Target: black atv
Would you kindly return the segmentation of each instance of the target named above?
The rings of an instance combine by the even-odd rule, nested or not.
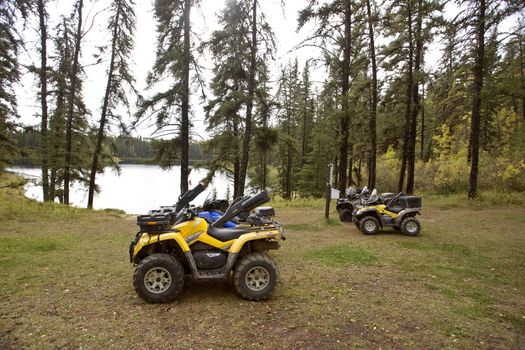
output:
[[[340,198],[337,200],[336,209],[339,214],[340,220],[344,222],[352,222],[352,214],[356,204],[359,203],[360,199],[369,195],[369,191],[367,187],[361,188],[356,188],[352,186],[347,189],[345,196]]]
[[[347,189],[346,196],[337,200],[336,209],[339,214],[340,220],[344,222],[352,222],[353,217],[353,213],[356,207],[365,203],[369,204],[380,204],[385,203],[394,196],[394,193],[389,192],[381,193],[378,197],[374,196],[373,203],[369,202],[371,195],[370,191],[366,186],[362,188],[355,188],[352,186]],[[376,192],[375,188],[373,192]]]

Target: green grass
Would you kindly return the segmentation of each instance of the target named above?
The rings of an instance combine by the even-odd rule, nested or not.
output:
[[[348,245],[342,245],[330,246],[319,249],[311,250],[305,255],[307,258],[315,260],[324,264],[333,265],[348,265],[352,264],[359,265],[372,265],[378,262],[378,258],[368,251],[362,248],[352,246],[347,244]]]
[[[296,198],[292,200],[288,200],[278,196],[274,196],[269,204],[277,208],[324,208],[325,204],[325,199],[321,198],[313,198],[309,197],[303,198]]]
[[[471,249],[464,245],[451,243],[430,243],[430,244],[417,241],[402,241],[398,244],[404,248],[423,251],[437,251],[441,253],[453,254],[459,256],[463,256],[467,257],[472,255]]]
[[[285,226],[286,231],[308,232],[316,232],[319,230],[319,226],[315,225],[301,224],[290,224]]]
[[[248,302],[238,297],[234,287],[221,282],[199,284],[188,279],[181,295],[173,303],[158,305],[146,304],[136,296],[131,283],[133,268],[128,259],[128,245],[136,231],[135,218],[114,210],[92,211],[51,204],[41,204],[22,198],[20,189],[8,186],[0,189],[0,301],[0,349],[113,348],[172,348],[219,349],[228,348],[425,349],[520,349],[525,343],[525,237],[523,233],[525,210],[521,205],[483,202],[479,207],[457,197],[424,198],[421,236],[408,237],[391,230],[370,236],[363,235],[350,223],[340,223],[332,210],[330,222],[324,220],[324,201],[293,201],[277,208],[277,220],[284,224],[288,236],[279,249],[270,253],[279,266],[280,280],[273,297],[265,302]],[[0,175],[0,186],[16,179]]]
[[[486,191],[480,193],[476,199],[472,200],[467,198],[467,194],[459,194],[439,195],[433,194],[427,195],[423,195],[423,205],[426,206],[427,204],[442,209],[467,208],[479,209],[482,208],[488,208],[496,206],[525,206],[525,193],[521,192],[516,193],[496,192]]]
[[[0,251],[7,252],[24,252],[33,253],[46,252],[53,251],[59,249],[64,246],[63,242],[55,240],[51,238],[24,238],[22,237],[18,238],[8,237],[4,237],[0,243]]]

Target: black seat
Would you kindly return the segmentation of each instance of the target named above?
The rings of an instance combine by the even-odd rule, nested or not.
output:
[[[251,227],[241,228],[243,227],[225,228],[216,228],[209,224],[207,233],[211,236],[223,242],[235,239],[246,233],[253,232],[258,228]]]
[[[385,208],[386,210],[397,214],[397,213],[401,212],[404,208],[398,205],[393,205],[395,206],[388,206]]]

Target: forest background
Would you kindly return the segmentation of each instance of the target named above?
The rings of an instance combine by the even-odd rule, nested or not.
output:
[[[80,182],[89,188],[88,208],[93,205],[97,174],[110,166],[118,169],[119,158],[149,158],[164,167],[181,166],[181,192],[188,188],[190,160],[199,160],[194,164],[228,172],[234,185],[233,196],[244,194],[247,177],[253,189],[268,188],[286,198],[324,195],[327,164],[335,164],[335,183],[341,191],[350,185],[376,187],[387,192],[464,193],[475,199],[480,190],[525,191],[525,111],[524,4],[520,1],[465,0],[452,2],[439,0],[363,1],[342,0],[293,2],[293,13],[286,18],[287,27],[272,28],[272,18],[291,12],[287,1],[239,0],[215,2],[214,29],[202,30],[198,24],[210,2],[205,0],[153,1],[153,12],[143,12],[144,5],[129,0],[60,2],[40,0],[2,0],[0,16],[0,165],[2,169],[22,156],[42,168],[43,199],[68,203],[71,182]],[[157,25],[152,67],[147,67],[136,53],[137,25],[146,15]],[[87,74],[94,65],[106,72],[96,78],[96,87],[103,96],[99,104],[85,102],[92,99],[93,77]],[[27,97],[36,102],[33,112],[17,103]],[[35,92],[22,96],[20,86],[27,86],[28,76]],[[148,140],[128,137],[144,133]]]

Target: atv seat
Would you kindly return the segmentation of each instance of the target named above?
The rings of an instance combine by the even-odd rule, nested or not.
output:
[[[251,227],[242,228],[238,227],[230,228],[217,228],[211,225],[208,225],[208,229],[207,233],[211,236],[223,242],[235,239],[246,233],[253,232],[257,230],[257,228]]]
[[[394,206],[388,206],[385,208],[386,210],[396,214],[400,212],[404,209],[402,206],[396,205],[392,205]]]

